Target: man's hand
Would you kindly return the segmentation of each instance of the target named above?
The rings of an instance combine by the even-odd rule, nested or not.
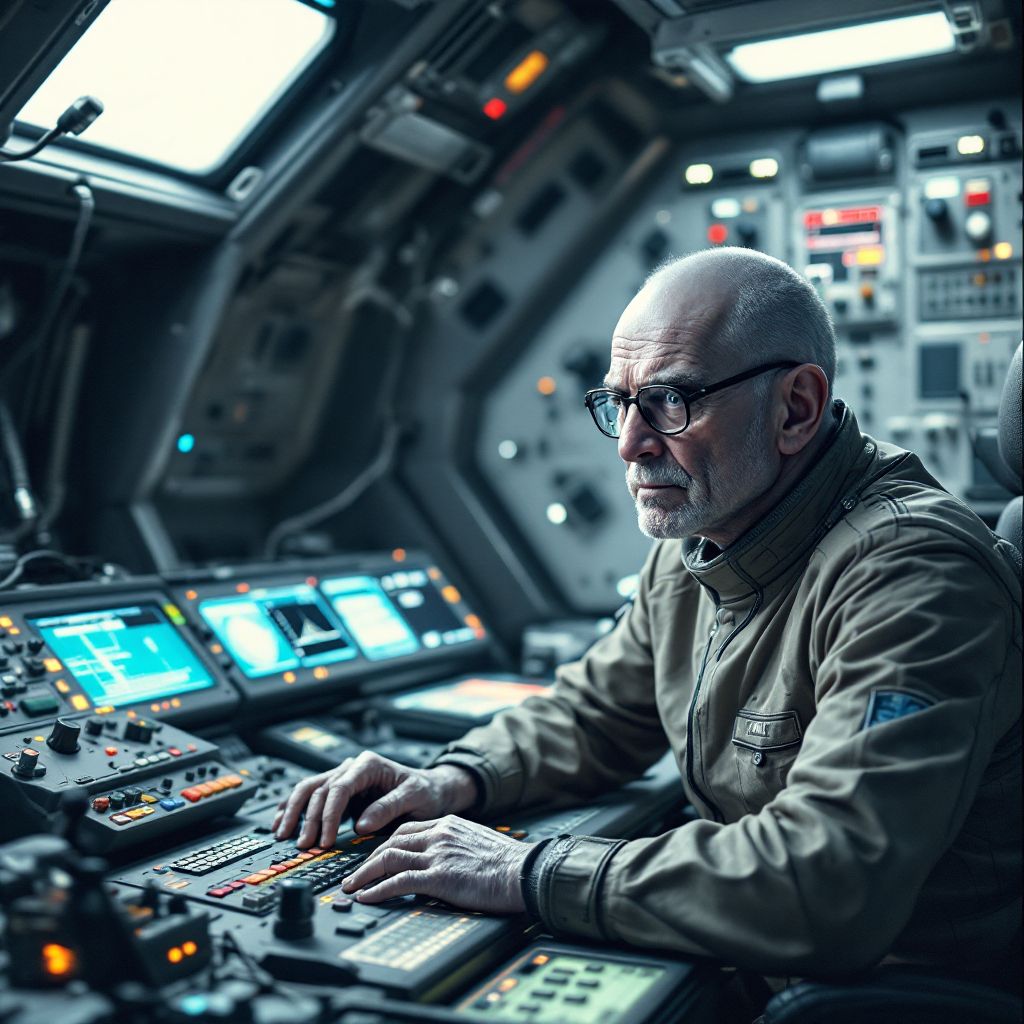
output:
[[[338,767],[298,783],[289,796],[280,803],[272,826],[279,840],[291,836],[304,810],[305,819],[297,844],[301,849],[316,845],[328,848],[334,845],[341,820],[364,807],[355,825],[357,832],[368,833],[378,830],[403,814],[418,819],[432,818],[466,809],[477,800],[476,782],[471,772],[451,764],[424,770],[406,767],[369,751],[365,751],[356,758],[347,760]],[[351,806],[355,797],[361,797],[355,810]]]
[[[500,913],[521,912],[525,909],[521,892],[520,871],[531,847],[481,825],[450,815],[435,821],[412,822],[401,825],[387,841],[375,850],[371,857],[343,882],[342,889],[364,903],[375,903],[413,893],[431,896],[467,909]]]

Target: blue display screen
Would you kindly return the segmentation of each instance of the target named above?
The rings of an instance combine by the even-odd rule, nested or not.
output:
[[[298,668],[324,665],[354,658],[358,653],[325,601],[314,588],[306,584],[252,590],[245,595],[206,599],[199,604],[199,613],[213,631],[247,677],[256,678]]]
[[[95,704],[117,706],[172,696],[213,686],[214,681],[197,656],[158,607],[145,605],[133,607],[42,618],[31,620],[37,631]]]
[[[322,591],[330,600],[333,607],[367,658],[371,660],[381,660],[415,653],[421,646],[417,636],[398,612],[375,578],[365,576],[356,576],[323,581],[320,585]]]

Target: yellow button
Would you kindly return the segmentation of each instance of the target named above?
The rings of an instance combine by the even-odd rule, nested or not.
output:
[[[141,794],[141,800],[145,803],[150,804],[154,804],[158,802],[156,797],[149,794]]]

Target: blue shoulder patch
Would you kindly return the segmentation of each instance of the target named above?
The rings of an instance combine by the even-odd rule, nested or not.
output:
[[[872,692],[862,729],[904,717],[931,706],[935,701],[917,694],[905,691],[893,691],[877,690]]]

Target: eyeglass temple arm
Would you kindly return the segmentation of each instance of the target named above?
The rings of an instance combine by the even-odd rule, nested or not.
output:
[[[784,368],[794,368],[804,364],[794,361],[786,361],[777,363],[758,366],[746,371],[691,393],[686,393],[687,400],[691,402],[769,371]]]

